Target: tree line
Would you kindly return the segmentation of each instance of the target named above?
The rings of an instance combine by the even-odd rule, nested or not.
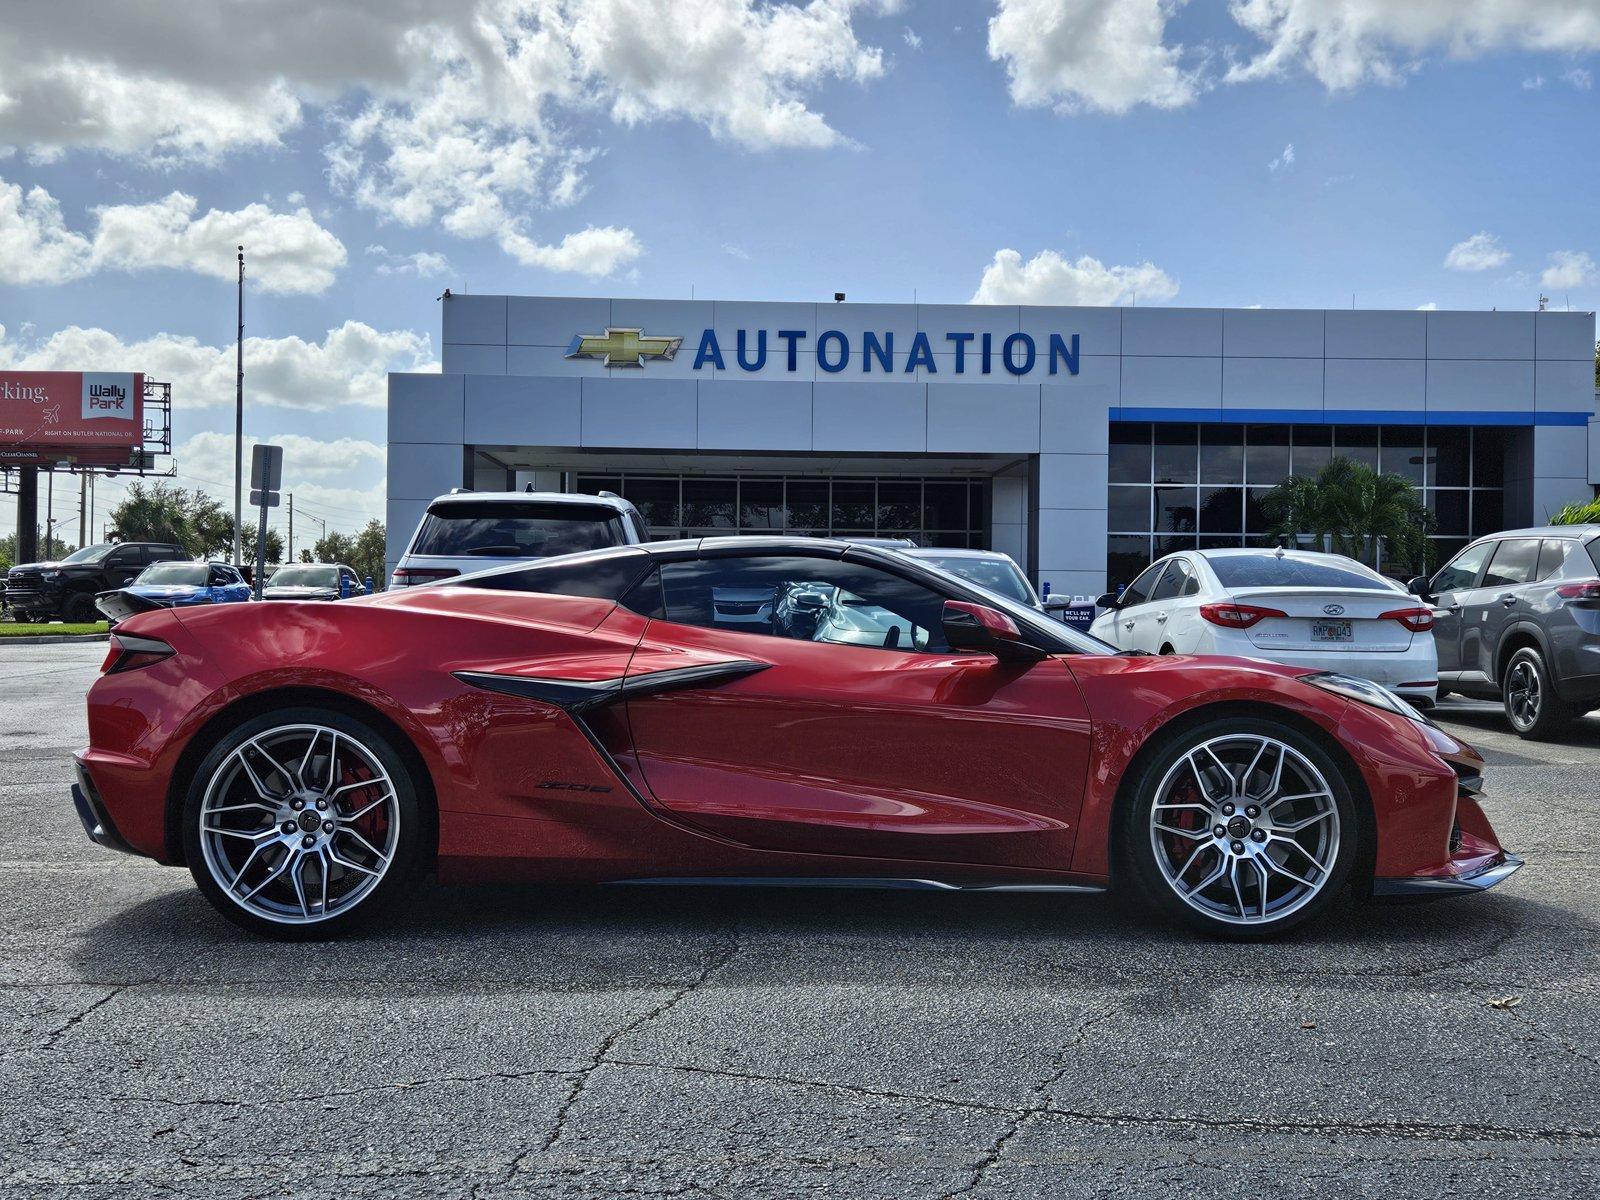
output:
[[[110,540],[121,542],[168,542],[178,544],[196,559],[231,559],[234,528],[233,515],[205,491],[186,489],[164,481],[132,482],[123,501],[111,511],[108,530]],[[309,549],[301,549],[296,557],[302,562],[322,561],[348,564],[363,578],[370,576],[379,590],[385,586],[385,525],[374,519],[354,535],[330,531]],[[275,529],[267,532],[266,559],[270,565],[284,561],[285,547],[281,534]],[[41,559],[59,559],[73,549],[56,538],[50,538],[48,546],[41,544]],[[0,566],[15,563],[16,535],[0,539]],[[257,525],[247,519],[244,531],[244,553],[253,561]]]

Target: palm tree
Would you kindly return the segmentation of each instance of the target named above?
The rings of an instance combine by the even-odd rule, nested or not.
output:
[[[1369,467],[1337,456],[1314,477],[1293,476],[1276,485],[1263,499],[1263,507],[1271,523],[1268,538],[1294,543],[1307,534],[1318,549],[1327,539],[1335,551],[1376,567],[1380,552],[1389,565],[1404,564],[1425,569],[1432,549],[1427,536],[1435,526],[1435,519],[1410,481],[1396,473],[1381,474]]]

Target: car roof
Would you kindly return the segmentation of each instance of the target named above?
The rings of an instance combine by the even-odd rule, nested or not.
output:
[[[1473,542],[1514,537],[1589,537],[1600,534],[1600,524],[1592,524],[1567,525],[1531,527],[1499,531],[1479,537]]]
[[[619,511],[625,511],[633,507],[630,502],[618,496],[604,496],[580,493],[509,491],[494,492],[462,490],[435,497],[428,506],[487,501],[502,502],[523,502],[531,504],[578,504],[607,507]]]

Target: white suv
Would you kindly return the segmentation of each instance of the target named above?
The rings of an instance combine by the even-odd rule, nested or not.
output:
[[[616,545],[639,544],[650,540],[643,517],[631,503],[608,491],[595,495],[542,492],[473,492],[462,489],[433,500],[391,576],[391,589],[425,584],[494,567]]]

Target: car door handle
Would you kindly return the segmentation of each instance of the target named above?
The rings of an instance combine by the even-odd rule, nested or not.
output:
[[[1160,614],[1155,619],[1157,623],[1165,623],[1168,619],[1168,614]]]
[[[1123,622],[1124,628],[1131,630],[1134,626],[1135,622],[1131,619]]]
[[[1508,594],[1498,597],[1500,604],[1508,607],[1516,603],[1516,596],[1512,594]]]
[[[1447,611],[1453,614],[1459,614],[1463,605],[1459,603],[1447,605]]]

